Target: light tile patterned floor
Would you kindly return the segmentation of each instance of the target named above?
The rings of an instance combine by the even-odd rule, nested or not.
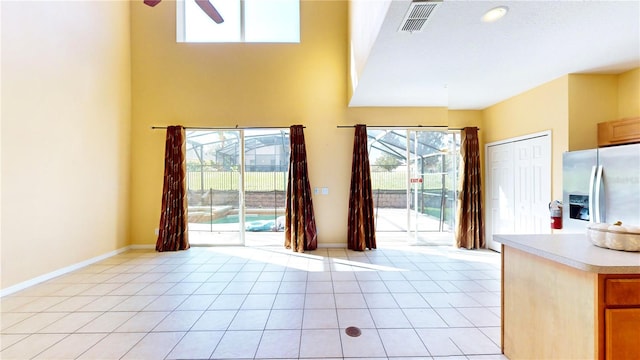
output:
[[[298,255],[279,247],[194,247],[187,251],[163,253],[146,250],[130,251],[1,299],[1,359],[323,359],[506,359],[500,352],[500,256],[495,252],[458,250],[450,247],[409,247],[395,246],[357,253],[343,249],[321,249]],[[344,331],[349,326],[359,327],[362,335],[350,338]]]

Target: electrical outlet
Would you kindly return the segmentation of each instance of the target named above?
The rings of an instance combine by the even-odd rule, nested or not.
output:
[[[326,187],[325,187],[321,189],[322,191],[322,195],[328,195],[329,193],[329,189]]]
[[[157,228],[155,228],[154,233],[156,236],[159,235],[159,229]]]

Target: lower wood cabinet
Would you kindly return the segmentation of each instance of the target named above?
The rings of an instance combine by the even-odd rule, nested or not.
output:
[[[604,285],[604,289],[600,293],[600,315],[604,314],[604,321],[601,321],[600,331],[603,335],[603,340],[601,335],[600,346],[604,345],[604,359],[612,360],[640,359],[640,278],[636,275],[600,275],[600,286]]]
[[[606,359],[640,359],[640,308],[622,308],[618,309],[605,309],[605,337]]]

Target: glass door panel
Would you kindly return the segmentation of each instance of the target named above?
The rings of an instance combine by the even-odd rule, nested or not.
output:
[[[453,226],[456,182],[455,175],[455,166],[458,153],[455,149],[454,133],[422,130],[420,131],[409,131],[409,152],[411,177],[409,182],[410,204],[409,213],[410,243],[428,245],[450,245],[453,240]]]
[[[241,205],[242,173],[242,159],[241,155],[242,135],[241,131],[225,131],[196,130],[187,132],[187,181],[190,243],[194,245],[244,245],[243,232],[243,210]]]
[[[407,167],[406,130],[367,129],[370,169],[372,186],[376,232],[387,238],[391,237],[404,239],[408,230],[407,211],[408,198],[407,193],[408,169]]]
[[[244,150],[245,164],[244,168],[245,180],[244,192],[245,204],[245,236],[246,244],[251,246],[284,245],[284,218],[286,195],[287,172],[290,158],[289,129],[256,129],[254,130],[245,130],[245,145]]]
[[[368,129],[369,156],[374,202],[377,240],[400,241],[423,245],[450,245],[453,241],[454,222],[456,201],[457,168],[459,152],[459,132],[424,130],[396,130]]]

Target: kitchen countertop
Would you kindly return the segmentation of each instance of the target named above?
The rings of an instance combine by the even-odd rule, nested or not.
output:
[[[640,274],[640,252],[630,252],[601,248],[594,245],[582,234],[542,234],[520,235],[505,235],[495,234],[494,240],[504,245],[584,271],[605,274]]]

